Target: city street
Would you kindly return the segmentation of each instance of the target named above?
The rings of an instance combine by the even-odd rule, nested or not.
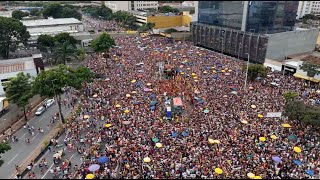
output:
[[[2,159],[6,162],[1,166],[0,171],[0,178],[8,178],[16,171],[15,166],[20,165],[27,160],[28,157],[33,153],[34,149],[43,143],[44,139],[49,133],[50,130],[58,124],[56,121],[54,125],[50,123],[50,120],[54,114],[58,111],[57,103],[47,109],[43,114],[39,116],[35,116],[29,121],[30,127],[34,125],[35,132],[34,137],[30,135],[27,129],[22,128],[13,134],[20,140],[13,143],[10,138],[9,141],[11,146],[11,150],[6,152],[2,155]],[[71,109],[63,106],[62,110],[64,115],[65,116],[71,112]],[[30,138],[30,144],[25,143],[25,138]],[[44,133],[39,133],[38,128],[41,127],[44,131]],[[63,94],[62,98],[66,97]]]

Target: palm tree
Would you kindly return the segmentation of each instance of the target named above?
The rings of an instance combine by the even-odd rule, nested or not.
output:
[[[75,50],[74,46],[67,41],[62,44],[57,44],[54,52],[55,62],[56,63],[63,63],[65,66],[68,59],[74,58],[77,58],[76,54],[76,50]]]

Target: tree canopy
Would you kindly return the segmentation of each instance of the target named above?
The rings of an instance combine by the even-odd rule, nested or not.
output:
[[[289,92],[285,92],[283,95],[287,103],[288,102],[293,100],[297,100],[296,99],[299,95],[299,93],[292,91],[287,91]]]
[[[0,155],[6,152],[7,150],[8,152],[11,148],[11,146],[7,143],[0,143]],[[3,165],[4,161],[5,160],[0,159],[0,167]]]
[[[20,20],[24,17],[29,15],[30,14],[19,10],[14,10],[12,13],[12,18]]]
[[[287,101],[285,108],[285,112],[289,119],[295,120],[299,120],[304,123],[308,125],[320,126],[320,108],[315,106],[305,105],[303,101],[296,100],[292,100],[288,102]]]
[[[73,69],[64,65],[60,65],[56,68],[45,71],[42,71],[36,78],[34,82],[33,90],[42,96],[47,97],[56,97],[58,104],[60,114],[62,121],[63,124],[64,122],[64,118],[61,112],[61,94],[63,94],[63,89],[69,86],[72,87],[79,89],[84,81],[90,81],[90,79],[95,76],[94,75],[88,68],[84,67],[80,67],[76,69]]]
[[[55,62],[59,64],[60,63],[66,65],[67,61],[71,59],[72,58],[77,58],[76,54],[76,50],[74,46],[73,45],[68,42],[70,41],[66,41],[61,44],[57,44],[55,47],[54,54]]]
[[[108,51],[111,47],[115,45],[115,42],[113,38],[108,34],[104,32],[103,34],[102,34],[91,42],[91,47],[93,48],[95,52],[104,52]]]
[[[82,10],[85,14],[86,13],[95,18],[107,20],[110,20],[112,17],[112,10],[109,8],[103,5],[99,7],[93,6],[84,6]]]
[[[313,76],[320,74],[320,65],[310,63],[306,62],[303,62],[302,66],[301,64],[300,67],[303,71],[307,72],[307,76],[311,77],[315,77]]]
[[[25,119],[27,120],[26,112],[25,107],[28,103],[30,98],[34,97],[33,96],[32,83],[30,74],[25,74],[21,72],[17,74],[17,76],[10,79],[9,82],[5,83],[6,88],[7,86],[6,92],[6,96],[9,101],[17,105],[18,107],[23,108],[24,112]]]
[[[170,6],[165,5],[167,6],[165,6],[159,7],[159,12],[163,13],[167,13],[172,12],[173,13],[177,13],[180,11],[178,9]]]
[[[62,6],[60,3],[56,2],[52,2],[54,3],[50,3],[44,7],[43,13],[42,13],[45,18],[49,17],[58,18],[70,18],[72,17],[80,20],[82,19],[82,15],[78,12],[76,8],[71,8],[71,6]]]
[[[30,37],[30,35],[25,26],[18,20],[13,18],[1,17],[0,18],[0,55],[5,58],[8,58],[10,49],[15,49],[19,43],[27,44],[27,42]]]
[[[70,44],[75,47],[75,46],[77,42],[77,40],[72,36],[69,35],[71,34],[64,32],[62,33],[57,34],[55,37],[54,36],[56,42],[60,44],[64,44],[63,43],[68,41],[69,43]]]
[[[266,77],[267,73],[267,67],[266,69],[263,65],[257,64],[250,64],[248,68],[248,79],[250,80],[254,80],[258,77]],[[246,72],[247,66],[245,66],[247,65],[243,66],[242,70],[245,72]]]
[[[143,25],[138,28],[138,32],[144,32],[152,30],[155,26],[155,23],[151,23],[149,22]]]
[[[43,34],[39,36],[37,40],[37,48],[42,52],[46,52],[50,49],[52,52],[52,49],[55,45],[55,38],[49,35]]]

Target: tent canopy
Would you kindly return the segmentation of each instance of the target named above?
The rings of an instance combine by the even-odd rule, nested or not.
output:
[[[176,106],[182,106],[183,105],[182,100],[180,97],[177,97],[173,98],[173,105]]]

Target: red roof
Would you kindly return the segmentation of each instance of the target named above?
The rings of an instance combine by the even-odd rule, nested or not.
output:
[[[25,69],[25,63],[23,62],[15,62],[17,63],[4,64],[0,64],[0,74],[15,72],[22,71]]]

